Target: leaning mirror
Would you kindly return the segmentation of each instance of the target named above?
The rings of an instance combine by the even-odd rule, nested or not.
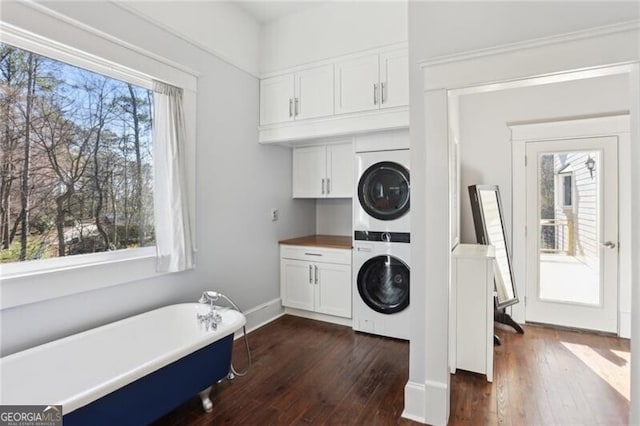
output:
[[[474,185],[468,187],[470,196],[477,243],[494,246],[496,259],[495,283],[496,299],[495,305],[498,310],[519,302],[514,283],[507,241],[504,230],[504,225],[499,190],[497,186],[491,185]]]

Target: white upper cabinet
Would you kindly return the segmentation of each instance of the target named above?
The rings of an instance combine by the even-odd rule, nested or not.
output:
[[[326,189],[326,146],[322,146],[302,147],[293,149],[293,198],[316,198],[325,197]]]
[[[382,54],[380,56],[380,108],[387,108],[408,105],[409,101],[408,61],[408,51],[405,49]]]
[[[364,111],[408,105],[408,53],[406,49],[361,57],[344,61],[336,64],[335,94],[336,104],[335,113],[347,113]]]
[[[327,116],[332,115],[334,107],[333,90],[334,70],[333,65],[327,65],[306,70],[293,74],[289,74],[260,80],[260,116],[262,125],[281,123],[289,121]]]
[[[377,107],[379,76],[379,55],[376,54],[348,60],[341,62],[335,64],[336,73],[335,86],[335,108],[336,114],[358,112],[373,109]]]
[[[354,156],[352,144],[347,144],[327,145],[327,176],[331,176],[327,184],[327,197],[342,198],[349,198],[353,196],[354,179],[353,175],[354,163]]]
[[[260,83],[260,118],[259,143],[283,143],[296,146],[298,141],[409,127],[408,49],[404,43],[338,57],[284,71],[279,75],[262,79]]]
[[[353,166],[354,156],[351,142],[338,144],[293,148],[293,189],[292,194],[294,198],[348,198],[352,196],[353,190]]]
[[[294,112],[295,119],[306,119],[333,115],[334,111],[334,94],[333,90],[334,78],[334,69],[333,65],[328,65],[299,72],[295,74],[295,85]]]
[[[285,122],[293,119],[294,75],[283,75],[262,80],[260,83],[260,110],[261,124],[267,124]]]

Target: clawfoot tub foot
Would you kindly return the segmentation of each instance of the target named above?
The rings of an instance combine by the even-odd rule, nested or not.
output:
[[[209,413],[213,411],[213,404],[209,397],[213,386],[209,386],[209,387],[199,393],[199,395],[202,401],[202,405],[205,412]]]

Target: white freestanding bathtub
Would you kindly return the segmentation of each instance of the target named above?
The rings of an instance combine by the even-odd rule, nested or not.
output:
[[[201,304],[187,303],[167,306],[0,358],[0,405],[62,405],[65,426],[77,424],[106,424],[131,425],[146,424],[167,413],[199,392],[206,410],[211,408],[209,397],[210,386],[216,381],[226,376],[230,369],[234,332],[242,328],[246,321],[243,314],[227,308],[217,308],[223,320],[215,330],[206,330],[197,319],[197,314],[206,314],[211,307]]]

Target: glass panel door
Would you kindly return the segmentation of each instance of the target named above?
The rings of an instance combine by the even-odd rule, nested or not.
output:
[[[550,141],[532,142],[526,143],[527,165],[526,197],[527,201],[526,258],[526,321],[617,333],[618,287],[618,207],[617,136]]]

